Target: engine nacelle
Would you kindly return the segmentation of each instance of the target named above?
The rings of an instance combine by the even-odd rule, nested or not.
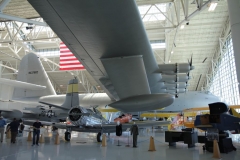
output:
[[[98,124],[102,124],[102,118],[98,115],[92,111],[92,110],[77,106],[76,107],[72,107],[69,112],[68,115],[69,113],[69,119],[72,124],[76,126],[90,126]]]

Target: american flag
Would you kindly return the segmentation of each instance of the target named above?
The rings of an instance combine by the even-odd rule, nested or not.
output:
[[[72,53],[68,48],[62,41],[60,44],[60,53],[59,70],[81,70],[85,69],[84,67]]]

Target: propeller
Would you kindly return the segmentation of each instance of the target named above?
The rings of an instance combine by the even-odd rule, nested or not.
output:
[[[192,66],[193,62],[193,52],[190,59],[190,62],[188,58],[188,61],[190,68],[189,72],[187,73],[188,79],[189,81],[190,77],[190,70],[193,70],[194,68],[194,66]],[[185,95],[187,91],[188,82],[187,80],[186,82]]]
[[[179,94],[178,96],[177,87],[175,93],[175,98],[178,98]]]
[[[176,70],[175,69],[175,73],[178,73],[178,64],[176,62],[175,66]]]
[[[182,112],[180,112],[180,116],[183,116],[185,114]]]
[[[72,113],[68,115],[77,116],[89,116],[93,114],[90,113]]]
[[[194,68],[194,66],[192,66],[193,59],[191,58],[193,58],[193,54],[192,54],[189,62],[189,58],[188,61],[190,68],[190,70],[193,70]]]

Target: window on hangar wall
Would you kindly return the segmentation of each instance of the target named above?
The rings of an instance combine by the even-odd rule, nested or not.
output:
[[[238,105],[240,104],[239,93],[237,76],[236,71],[235,60],[233,46],[232,42],[231,33],[227,38],[224,46],[225,51],[222,56],[222,59],[220,60],[219,67],[213,79],[213,82],[210,88],[210,92],[217,96],[221,98],[221,100],[225,102],[230,105]],[[240,109],[237,109],[238,112],[240,112]]]

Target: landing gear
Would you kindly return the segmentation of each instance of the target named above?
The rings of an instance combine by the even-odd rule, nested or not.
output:
[[[97,135],[97,140],[98,142],[102,142],[102,133],[100,131]]]
[[[65,133],[65,140],[69,142],[71,139],[71,133],[67,131]]]

